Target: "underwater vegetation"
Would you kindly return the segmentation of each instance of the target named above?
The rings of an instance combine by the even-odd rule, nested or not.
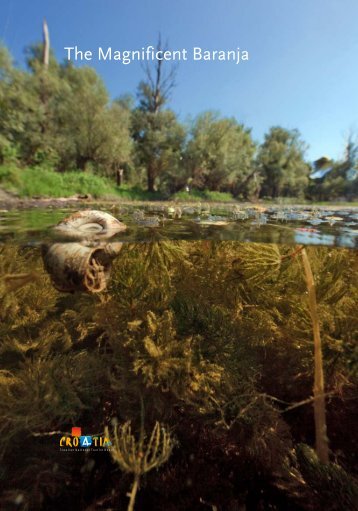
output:
[[[64,294],[56,289],[43,266],[41,247],[8,240],[0,246],[0,509],[21,511],[74,509],[83,510],[210,510],[344,511],[357,509],[356,423],[357,385],[357,262],[354,250],[318,246],[312,247],[224,241],[153,241],[146,243],[124,243],[111,262],[111,277],[100,292]],[[108,449],[61,449],[59,441],[77,425],[88,435],[105,435],[112,443]]]

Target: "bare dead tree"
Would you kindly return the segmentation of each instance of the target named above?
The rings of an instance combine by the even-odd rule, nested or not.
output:
[[[121,187],[123,182],[124,170],[121,166],[120,168],[116,168],[116,181],[117,187]]]
[[[155,188],[155,180],[158,174],[162,172],[163,164],[162,158],[163,150],[155,135],[159,132],[165,133],[167,128],[165,117],[160,117],[162,107],[166,104],[170,96],[172,90],[176,84],[175,80],[177,69],[176,65],[166,66],[164,60],[157,58],[152,62],[146,62],[142,67],[146,78],[139,84],[138,91],[139,107],[137,110],[137,123],[134,133],[134,138],[138,144],[139,154],[141,154],[141,162],[145,165],[147,173],[148,191],[154,192]],[[168,50],[168,44],[163,45],[160,33],[156,46],[156,52],[164,52]]]
[[[48,82],[47,78],[50,54],[50,42],[49,31],[46,19],[44,17],[43,24],[43,47],[42,62],[44,71],[41,75],[40,82],[41,80],[40,97],[41,101],[43,105],[44,112],[44,116],[41,125],[41,132],[44,136],[48,130],[49,118],[49,112],[48,105],[49,95],[47,83]]]
[[[45,68],[48,68],[49,62],[50,46],[50,42],[48,26],[45,18],[43,21],[43,64]]]
[[[153,113],[157,113],[163,105],[167,102],[170,97],[172,89],[176,86],[176,77],[178,65],[172,65],[169,71],[165,71],[163,65],[164,61],[157,59],[154,64],[154,66],[147,62],[142,65],[145,75],[146,80],[140,85],[141,93],[142,93],[141,104],[145,109]],[[168,50],[168,41],[163,46],[161,35],[159,32],[156,48],[156,52],[164,52]]]

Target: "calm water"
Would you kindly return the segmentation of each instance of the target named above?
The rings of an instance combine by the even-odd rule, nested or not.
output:
[[[107,211],[126,224],[127,230],[105,233],[91,217],[80,236],[53,228],[74,211],[68,209],[1,212],[0,219],[0,500],[0,510],[126,510],[137,473],[140,482],[135,495],[135,510],[319,511],[356,509],[356,465],[357,341],[357,210],[277,208],[265,209],[232,207],[152,205],[145,208],[123,207]],[[321,464],[315,454],[315,420],[312,403],[315,369],[312,319],[303,260],[303,244],[314,276],[325,383],[327,432],[330,465]]]
[[[190,205],[184,206],[154,204],[141,208],[130,206],[103,208],[122,220],[129,228],[116,239],[126,241],[146,241],[154,239],[189,240],[228,240],[249,242],[280,243],[337,246],[353,248],[357,246],[358,220],[358,208],[329,209],[329,208],[280,207],[262,208],[231,206]],[[18,211],[0,212],[0,237],[5,238],[13,236],[40,240],[53,235],[48,229],[74,210],[53,210],[33,209],[28,211]]]

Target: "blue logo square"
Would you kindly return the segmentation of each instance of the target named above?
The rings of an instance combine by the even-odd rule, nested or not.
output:
[[[90,436],[80,436],[80,446],[84,448],[87,448],[91,446],[92,444],[92,437]]]

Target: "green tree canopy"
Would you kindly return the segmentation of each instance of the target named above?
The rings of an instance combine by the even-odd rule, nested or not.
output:
[[[174,112],[169,109],[155,113],[143,110],[139,108],[133,112],[133,135],[135,142],[137,164],[145,166],[147,173],[147,181],[148,191],[154,191],[155,187],[155,182],[158,177],[163,177],[172,170],[177,168],[180,161],[185,135],[185,130],[177,120]]]
[[[58,114],[59,124],[59,139],[61,139],[61,159],[66,168],[70,165],[83,170],[90,164],[98,168],[102,166],[106,173],[110,173],[111,168],[129,159],[131,147],[129,132],[130,116],[127,110],[117,103],[110,105],[107,91],[103,82],[94,70],[86,67],[78,68],[67,66],[62,71],[67,88],[63,96]]]
[[[163,68],[163,61],[158,60],[153,70],[148,65],[145,70],[146,80],[139,83],[137,95],[138,107],[133,111],[132,133],[135,143],[136,160],[138,165],[145,168],[147,176],[147,190],[153,192],[159,177],[163,183],[169,177],[177,174],[182,156],[183,146],[185,138],[185,131],[183,127],[178,121],[174,112],[165,108],[175,83],[175,67],[166,74]],[[162,50],[160,37],[156,48]]]
[[[253,192],[258,183],[255,179],[255,171],[253,165],[253,158],[255,151],[255,145],[251,137],[250,130],[243,127],[233,118],[221,118],[215,112],[205,112],[196,118],[192,127],[190,139],[187,146],[186,159],[193,185],[199,189],[222,190],[231,190],[236,196],[240,193],[246,196]]]
[[[264,142],[260,148],[257,159],[257,164],[263,178],[261,195],[276,198],[280,196],[302,196],[307,185],[310,168],[304,159],[304,154],[306,147],[305,143],[301,140],[300,133],[296,130],[287,130],[281,127],[272,127],[266,135]]]
[[[328,170],[321,177],[311,180],[310,184],[307,191],[307,195],[310,199],[317,200],[328,200],[342,198],[352,199],[358,195],[358,141],[351,133],[346,140],[344,155],[341,160],[336,161],[323,157],[315,162],[315,166],[316,170]]]
[[[15,147],[20,160],[25,164],[50,163],[58,170],[72,170],[76,168],[84,170],[90,163],[94,169],[110,175],[117,167],[131,158],[130,113],[126,107],[118,103],[111,104],[104,83],[94,70],[89,68],[75,68],[70,65],[59,65],[51,53],[48,67],[42,64],[43,45],[34,45],[26,50],[29,73],[13,68],[10,57],[4,48],[0,50],[0,158],[9,153],[9,147]]]

